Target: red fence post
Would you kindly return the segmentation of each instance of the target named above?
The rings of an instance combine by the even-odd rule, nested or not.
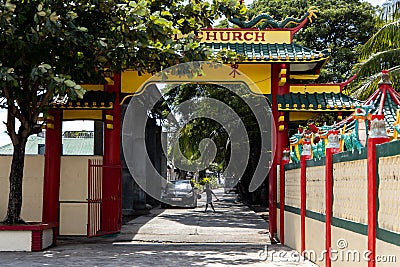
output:
[[[285,197],[285,164],[289,163],[290,157],[290,152],[288,148],[284,148],[283,154],[280,166],[280,240],[282,245],[284,245],[284,217]]]
[[[332,155],[340,152],[339,134],[339,130],[330,130],[328,133],[328,143],[326,151],[325,166],[325,177],[326,211],[326,220],[325,224],[326,234],[326,248],[327,254],[326,263],[326,267],[331,267],[331,230],[332,208],[333,182],[333,168]]]
[[[301,206],[300,210],[301,222],[301,252],[303,255],[303,253],[306,248],[305,242],[306,238],[305,232],[305,228],[306,206],[306,160],[310,159],[311,157],[311,145],[310,140],[305,140],[303,146],[303,151],[301,157],[300,164],[301,168],[300,187],[301,192],[300,193],[300,198]]]
[[[368,157],[367,161],[368,193],[368,249],[370,253],[368,263],[368,267],[375,267],[376,265],[375,261],[376,253],[376,239],[377,217],[377,169],[376,146],[377,144],[381,144],[389,141],[390,139],[386,135],[386,130],[385,126],[384,115],[371,115],[371,132],[368,141]]]

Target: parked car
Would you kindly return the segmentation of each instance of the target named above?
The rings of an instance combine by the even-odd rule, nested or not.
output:
[[[162,200],[161,207],[165,208],[169,206],[186,207],[197,208],[197,202],[199,195],[198,191],[190,181],[191,180],[176,180],[174,181],[170,181],[162,192],[161,199]]]
[[[232,192],[237,193],[237,182],[235,178],[233,177],[225,177],[224,184],[224,193],[227,194]]]

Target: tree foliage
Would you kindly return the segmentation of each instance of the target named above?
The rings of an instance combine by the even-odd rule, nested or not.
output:
[[[381,71],[385,69],[390,70],[389,74],[394,88],[399,90],[400,86],[400,21],[399,19],[385,24],[359,49],[360,63],[355,66],[354,70],[358,77],[355,84],[350,89],[353,95],[354,96],[360,99],[367,99],[378,87],[378,83],[381,77]]]
[[[248,15],[250,19],[260,13],[268,13],[279,21],[289,17],[301,17],[307,10],[311,6],[317,6],[319,11],[315,20],[295,35],[294,41],[306,47],[320,51],[327,48],[331,48],[331,59],[322,71],[321,75],[320,82],[338,82],[346,80],[349,78],[352,66],[357,62],[357,56],[354,52],[354,49],[368,40],[376,30],[376,18],[375,14],[376,10],[369,3],[358,0],[352,0],[346,1],[342,0],[336,1],[331,0],[325,1],[318,0],[316,1],[292,0],[287,1],[279,0],[255,0],[248,8]]]
[[[246,192],[242,192],[248,195],[248,186],[255,170],[257,166],[261,150],[260,144],[261,142],[261,135],[257,120],[251,109],[242,98],[235,94],[229,89],[217,85],[195,84],[187,84],[172,88],[165,97],[166,102],[170,110],[184,102],[191,99],[199,99],[199,105],[202,98],[210,98],[220,101],[230,107],[239,117],[244,124],[249,141],[250,152],[249,161],[243,164],[246,168],[244,174],[241,178],[241,183]],[[228,134],[224,128],[228,125],[222,125],[212,119],[201,117],[188,122],[182,130],[177,141],[182,152],[185,157],[190,160],[197,160],[201,155],[199,145],[202,139],[209,138],[216,144],[217,152],[212,165],[217,166],[223,172],[228,165],[231,151],[231,141]],[[238,122],[232,121],[232,125]],[[208,110],[207,115],[212,111]]]
[[[24,163],[25,145],[28,137],[41,129],[38,123],[39,114],[47,111],[49,102],[54,101],[63,101],[83,96],[84,91],[79,84],[89,82],[104,82],[103,72],[107,68],[114,72],[130,69],[152,73],[181,62],[206,59],[211,55],[210,51],[200,45],[194,36],[201,28],[211,26],[212,20],[222,16],[221,7],[229,14],[235,14],[243,7],[235,0],[216,0],[212,3],[195,0],[186,1],[176,0],[153,1],[149,0],[132,1],[126,0],[86,0],[65,1],[61,0],[0,0],[0,87],[1,107],[8,109],[7,130],[14,147],[13,161],[10,174],[10,195],[6,223],[15,223],[21,221],[20,214],[22,202],[22,182]],[[20,121],[20,126],[16,125],[16,120]]]

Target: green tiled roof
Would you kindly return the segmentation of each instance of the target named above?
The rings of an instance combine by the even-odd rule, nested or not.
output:
[[[93,155],[94,147],[94,138],[66,138],[62,137],[62,155]],[[44,145],[45,143],[45,138],[34,135],[30,136],[26,145],[26,154],[38,154],[38,150],[39,144]],[[12,155],[13,151],[13,147],[11,143],[0,147],[0,155]]]
[[[370,114],[374,115],[378,114],[381,109],[384,116],[386,128],[392,132],[394,128],[393,124],[396,120],[396,111],[400,109],[400,96],[393,88],[389,88],[385,91],[380,88],[375,92],[372,96],[359,106],[366,106],[370,107]],[[346,123],[346,129],[350,130],[354,129],[355,121],[352,115],[335,125],[335,129],[341,129]]]
[[[299,93],[290,93],[282,95],[277,95],[276,98],[278,106],[278,110],[283,111],[291,111],[289,110],[298,111],[349,111],[354,110],[355,106],[359,104],[359,101],[341,93],[312,93],[314,94],[306,93],[305,94]]]
[[[245,56],[246,61],[259,61],[272,62],[289,62],[293,63],[298,62],[315,62],[324,61],[328,59],[330,55],[329,50],[324,50],[320,52],[307,48],[295,43],[289,44],[258,44],[250,43],[252,44],[244,43],[206,43],[205,45],[209,47],[216,53],[217,53],[223,49],[234,51],[239,54]]]

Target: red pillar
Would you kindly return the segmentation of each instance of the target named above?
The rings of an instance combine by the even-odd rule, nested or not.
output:
[[[45,158],[44,177],[43,200],[42,222],[46,223],[59,223],[59,199],[60,177],[60,169],[62,149],[62,110],[49,110],[49,115],[47,119],[47,124],[45,142]]]
[[[280,166],[280,240],[282,245],[284,245],[284,217],[285,197],[285,167],[284,169],[285,164],[289,163],[290,158],[289,154],[290,152],[288,148],[286,148],[283,153],[283,154]]]
[[[305,226],[306,206],[306,160],[310,157],[306,156],[303,156],[302,154],[300,162],[301,167],[300,188],[300,204],[301,234],[301,252],[302,254],[305,249]]]
[[[376,265],[375,261],[376,251],[376,239],[377,217],[377,172],[376,145],[384,143],[390,141],[389,137],[379,136],[380,137],[375,137],[371,134],[368,140],[368,157],[367,164],[368,172],[367,170],[368,188],[368,249],[370,252],[368,264],[368,267],[375,267]],[[371,119],[383,119],[383,115],[373,115]],[[371,132],[374,130],[371,127]]]
[[[306,248],[305,242],[306,238],[305,231],[306,206],[306,167],[307,169],[306,162],[307,160],[311,159],[311,144],[310,140],[304,140],[303,145],[303,149],[300,161],[301,172],[300,183],[300,205],[301,227],[301,253],[303,253]]]
[[[279,65],[273,63],[271,71],[272,111],[276,129],[277,136],[276,137],[276,145],[275,158],[273,163],[271,169],[269,177],[269,231],[272,238],[277,232],[277,213],[276,209],[277,199],[277,171],[276,169],[279,162],[280,164],[282,157],[282,152],[288,145],[288,127],[287,123],[288,119],[286,114],[279,114],[278,107],[276,99],[276,95],[281,95],[289,92],[290,86],[288,82],[283,83],[289,75],[289,67],[284,64]],[[279,121],[280,116],[283,117],[283,121]]]
[[[326,181],[325,182],[326,204],[326,223],[326,244],[325,242],[327,254],[326,263],[326,267],[331,267],[331,228],[332,210],[332,206],[333,184],[333,168],[332,155],[337,153],[341,150],[338,148],[326,148],[325,169],[325,177]]]
[[[113,81],[115,82],[111,85],[106,85],[104,90],[108,93],[115,93],[115,100],[113,104],[113,110],[104,110],[104,142],[103,146],[104,150],[103,161],[103,174],[102,217],[102,231],[109,232],[116,232],[120,230],[122,222],[121,175],[120,146],[121,147],[120,135],[121,127],[121,108],[119,103],[120,99],[121,74],[114,74]]]
[[[104,110],[104,119],[105,123],[104,128],[104,154],[103,161],[104,165],[121,165],[120,156],[120,148],[121,144],[120,140],[121,120],[121,115],[120,98],[121,74],[114,74],[114,85],[105,85],[105,91],[108,93],[115,93],[115,100],[113,104],[113,110]]]

